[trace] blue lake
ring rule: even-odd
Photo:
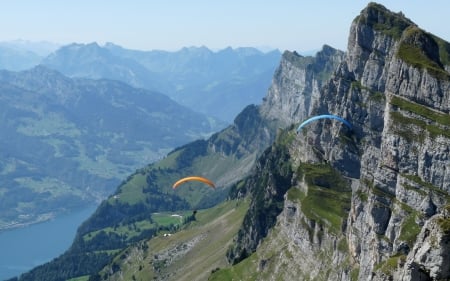
[[[97,206],[92,206],[67,214],[61,215],[51,220],[42,223],[31,225],[27,227],[0,232],[0,280],[5,280],[21,274],[37,266],[47,262],[58,256],[67,250],[70,246],[75,236],[78,226],[90,216],[95,210]]]

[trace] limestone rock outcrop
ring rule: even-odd
[[[313,59],[305,69],[295,67],[298,54],[285,53],[270,90],[261,110],[285,125],[296,124],[310,115],[325,114],[338,115],[354,125],[351,131],[338,122],[326,121],[311,123],[306,130],[296,133],[294,127],[289,127],[272,148],[280,145],[289,148],[289,161],[294,172],[278,182],[290,182],[289,187],[248,181],[246,189],[252,195],[260,193],[260,189],[285,191],[283,206],[271,228],[259,236],[252,225],[244,225],[238,236],[235,248],[230,251],[229,261],[242,261],[242,249],[254,259],[259,259],[258,276],[263,280],[292,280],[293,276],[310,280],[450,280],[449,244],[450,164],[450,44],[420,28],[401,13],[394,13],[377,3],[370,3],[351,24],[347,53],[341,58],[341,53],[335,50],[329,63],[318,63],[319,58]],[[335,71],[326,81],[319,82],[314,79],[320,71],[313,64],[324,68],[338,61]],[[263,176],[266,171],[260,171],[254,177]],[[248,216],[253,215],[251,206]]]

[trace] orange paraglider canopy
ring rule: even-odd
[[[179,180],[173,184],[173,189],[177,188],[180,185],[188,181],[199,181],[204,183],[207,184],[213,188],[215,188],[215,186],[213,182],[206,178],[198,176],[188,176],[190,177],[186,177]]]

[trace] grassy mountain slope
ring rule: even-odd
[[[238,230],[248,206],[248,202],[244,200],[231,200],[220,204],[212,208],[200,210],[195,215],[196,220],[182,226],[182,229],[174,233],[162,232],[155,237],[147,241],[141,242],[124,250],[105,268],[97,276],[104,280],[122,280],[155,280],[207,280],[211,272],[227,266],[225,255],[227,250]]]
[[[177,230],[173,224],[161,224],[152,214],[161,212],[190,211],[214,206],[225,199],[232,184],[248,174],[261,150],[273,140],[273,136],[268,132],[274,132],[273,124],[260,116],[256,106],[249,106],[235,119],[235,124],[212,136],[207,140],[199,140],[177,148],[160,161],[138,170],[121,183],[114,194],[102,203],[93,215],[79,227],[74,243],[68,251],[56,259],[21,276],[19,280],[56,280],[96,273],[123,249],[144,239],[148,239],[162,230]],[[218,187],[214,190],[196,182],[185,184],[173,191],[172,184],[180,178],[189,175],[202,175],[214,181]],[[91,266],[78,267],[78,264],[87,264]],[[63,267],[67,269],[63,272],[56,269]]]
[[[230,265],[212,273],[208,280],[308,280],[310,275],[305,270],[304,263],[313,268],[324,268],[323,272],[314,278],[318,280],[328,280],[329,274],[327,266],[331,259],[327,254],[336,250],[334,246],[339,245],[338,250],[346,254],[346,236],[342,233],[350,209],[351,191],[351,183],[329,164],[324,161],[316,163],[303,163],[298,161],[298,154],[302,154],[299,141],[302,137],[298,137],[295,129],[291,128],[282,132],[272,146],[259,160],[261,168],[256,170],[237,188],[229,195],[233,198],[246,194],[251,199],[249,208],[234,243],[227,252]],[[325,237],[330,235],[336,238],[336,245],[325,244]],[[322,262],[316,265],[311,258],[313,255]],[[315,243],[304,242],[304,236]],[[345,262],[342,266],[348,266]],[[295,216],[301,214],[300,218]]]
[[[96,276],[92,276],[90,280],[150,280],[158,280],[267,280],[273,271],[281,272],[280,279],[289,281],[292,276],[303,276],[302,269],[293,267],[289,262],[280,265],[277,260],[281,256],[287,259],[296,253],[295,242],[276,225],[277,217],[283,209],[285,196],[291,201],[300,203],[305,214],[303,225],[311,237],[315,236],[320,238],[320,234],[309,223],[315,221],[324,227],[324,232],[339,236],[341,250],[345,250],[345,238],[340,231],[349,209],[351,192],[349,183],[343,178],[328,164],[298,164],[291,154],[299,144],[295,138],[296,130],[292,128],[281,133],[273,145],[264,152],[256,163],[256,169],[247,177],[232,187],[231,197],[236,199],[223,203],[209,210],[200,210],[197,214],[197,221],[179,229],[169,237],[162,235],[172,230],[163,231],[156,237],[120,252],[112,262]],[[242,255],[240,262],[232,265],[225,259],[236,249],[236,242],[241,240],[238,228],[242,230],[247,227],[255,229],[255,236],[265,231],[259,243],[257,252]],[[310,187],[308,192],[299,190],[295,183],[303,177]],[[232,224],[225,223],[222,217],[226,215]],[[213,222],[204,219],[204,215],[215,218]],[[237,217],[229,218],[230,208]],[[218,210],[226,211],[225,215],[216,214]]]

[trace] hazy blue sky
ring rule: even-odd
[[[212,49],[221,49],[228,46],[235,47],[251,46],[256,47],[268,46],[282,50],[296,50],[300,52],[319,49],[324,43],[345,51],[351,22],[370,1],[356,0],[329,1],[321,0],[221,0],[71,0],[0,0],[0,41],[8,41],[18,39],[34,41],[47,41],[64,44],[72,43],[113,42],[126,48],[146,50],[158,49],[175,51],[184,46],[205,46]],[[450,8],[450,0],[418,1],[390,1],[376,1],[394,12],[401,11],[422,28],[450,42],[450,21],[448,15]]]

